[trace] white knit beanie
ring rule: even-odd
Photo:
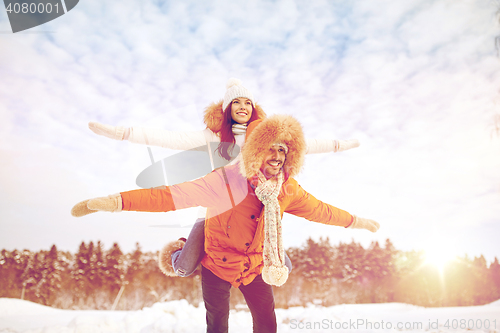
[[[232,78],[227,81],[226,86],[227,90],[224,97],[222,108],[224,111],[229,104],[230,104],[233,99],[240,97],[248,98],[253,103],[251,104],[255,106],[253,94],[246,88],[242,84],[241,80]]]

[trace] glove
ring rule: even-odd
[[[354,215],[353,214],[354,219],[352,223],[348,228],[357,229],[366,229],[372,232],[376,232],[380,227],[379,223],[373,220],[358,217]]]
[[[116,212],[120,212],[122,209],[122,199],[120,194],[115,194],[107,197],[103,197],[92,199],[90,199],[80,202],[73,207],[71,211],[71,215],[75,217],[79,217],[83,216],[100,211]]]
[[[106,125],[95,122],[89,122],[89,129],[93,131],[95,133],[112,139],[119,140],[124,140],[124,135],[126,131],[125,127],[119,126],[114,126]]]
[[[343,151],[350,149],[355,148],[360,146],[360,142],[356,139],[352,139],[350,140],[338,140],[338,152]]]

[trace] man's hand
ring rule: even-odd
[[[112,139],[119,140],[123,140],[124,138],[125,128],[121,126],[114,126],[106,125],[95,122],[89,122],[88,126],[90,130],[99,135],[101,135]]]
[[[380,227],[379,223],[373,220],[358,217],[354,215],[353,214],[354,219],[353,223],[347,228],[360,229],[364,229],[368,230],[372,232],[376,232]]]
[[[106,197],[102,197],[98,198],[90,199],[80,202],[73,207],[71,211],[71,215],[75,217],[79,217],[83,216],[100,211],[116,212],[120,212],[122,209],[122,199],[120,194],[116,194]]]

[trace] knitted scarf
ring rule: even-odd
[[[283,182],[284,175],[281,169],[277,176],[267,180],[261,171],[258,172],[258,185],[255,189],[255,193],[257,197],[264,205],[264,240],[263,255],[264,267],[262,273],[262,277],[265,282],[271,285],[280,286],[285,283],[288,277],[288,269],[285,265],[285,261],[284,250],[282,240],[282,231],[280,209],[278,198]]]
[[[243,134],[245,134],[247,130],[247,123],[242,124],[236,123],[232,125],[232,131],[234,135]]]

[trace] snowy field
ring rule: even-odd
[[[427,308],[398,303],[374,304],[353,304],[328,307],[309,306],[286,309],[277,309],[278,332],[493,332],[500,332],[500,300],[491,304],[471,307]],[[191,306],[185,301],[174,301],[157,304],[139,311],[76,311],[55,309],[26,301],[15,299],[0,298],[0,333],[112,333],[205,332],[205,311],[203,306],[197,307]],[[230,332],[252,332],[251,316],[246,310],[231,311],[230,320]]]

